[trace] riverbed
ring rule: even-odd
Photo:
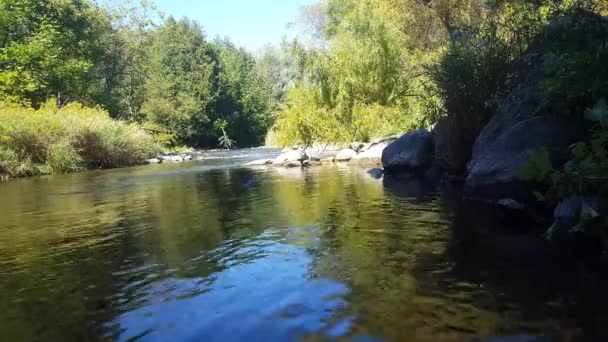
[[[467,234],[467,226],[461,222],[458,201],[436,183],[414,179],[396,180],[372,178],[365,168],[343,164],[305,168],[241,167],[245,162],[277,155],[277,150],[259,149],[211,154],[201,161],[16,180],[0,184],[0,335],[3,341],[91,341],[95,340],[190,341],[320,341],[338,339],[366,341],[466,341],[497,336],[532,335],[564,337],[596,332],[602,321],[585,305],[582,312],[576,299],[580,289],[564,274],[546,264],[500,263]]]

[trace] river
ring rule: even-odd
[[[568,276],[545,265],[500,264],[459,228],[455,201],[431,183],[414,180],[394,181],[372,178],[364,168],[340,165],[307,168],[240,168],[245,161],[276,155],[277,151],[262,149],[213,154],[203,161],[15,180],[0,184],[0,335],[3,341],[93,341],[97,340],[188,341],[266,341],[351,339],[361,341],[468,341],[478,337],[538,334],[562,337],[595,329],[588,310],[581,313],[573,299],[580,290]]]

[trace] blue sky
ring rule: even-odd
[[[314,0],[156,0],[158,9],[166,14],[181,17],[185,16],[198,21],[202,24],[209,38],[213,38],[217,35],[224,37],[228,37],[236,44],[254,52],[268,43],[278,45],[284,35],[292,36],[286,26],[297,18],[299,8],[303,5],[318,2]]]

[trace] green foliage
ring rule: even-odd
[[[544,182],[550,174],[555,171],[552,164],[547,148],[541,147],[528,151],[527,150],[528,163],[516,170],[520,178],[525,181],[538,182]]]
[[[147,119],[160,125],[173,134],[178,142],[187,142],[195,135],[199,127],[209,122],[206,110],[212,95],[212,86],[213,62],[201,28],[198,24],[184,19],[177,21],[170,17],[153,35],[150,48],[150,60],[148,76],[146,84],[146,99],[143,105],[143,112],[147,115]]]
[[[86,94],[93,76],[91,72],[94,64],[100,62],[103,57],[103,51],[98,38],[110,29],[110,23],[103,11],[88,0],[52,1],[22,0],[1,0],[0,5],[0,31],[3,39],[0,46],[0,91],[5,97],[30,102],[36,105],[44,102],[49,95],[65,98],[74,97]]]
[[[271,79],[263,78],[252,55],[226,41],[208,42],[200,25],[187,19],[177,20],[170,17],[162,21],[150,1],[123,1],[110,5],[110,1],[74,0],[0,0],[0,95],[9,100],[38,107],[51,97],[58,99],[61,105],[75,101],[93,106],[100,105],[114,118],[153,125],[158,128],[157,141],[167,145],[215,146],[221,133],[213,129],[214,120],[225,120],[229,122],[229,134],[237,138],[243,147],[261,143],[271,122],[270,103],[276,108],[281,98],[268,83]]]
[[[440,27],[439,19],[431,14],[435,9],[410,1],[372,1],[368,0],[346,1],[332,0],[321,8],[326,16],[320,20],[317,12],[312,26],[319,26],[313,32],[322,32],[327,42],[308,46],[296,41],[282,46],[287,58],[288,71],[295,89],[289,91],[286,103],[277,115],[276,131],[282,144],[289,145],[296,143],[310,144],[314,142],[343,142],[357,140],[366,141],[384,135],[399,133],[434,123],[426,119],[426,114],[434,120],[440,115],[441,102],[429,81],[422,71],[422,66],[436,58],[441,44],[431,43],[436,41],[447,40],[447,30],[428,31],[428,42],[421,43],[411,33],[422,24],[412,17],[411,7],[418,13],[424,13],[432,23]]]
[[[491,118],[496,109],[496,103],[491,101],[505,83],[509,64],[513,58],[515,52],[508,42],[499,36],[497,25],[491,21],[484,24],[483,28],[464,30],[454,36],[449,48],[441,58],[438,64],[430,66],[428,70],[444,101],[445,108],[448,116],[450,149],[448,162],[453,170],[458,173],[464,172],[466,165],[472,154],[472,147],[481,130]]]
[[[140,164],[157,153],[159,148],[151,136],[145,133],[136,125],[112,120],[105,111],[95,108],[87,108],[74,102],[60,109],[52,99],[38,110],[5,102],[0,104],[0,173],[2,177],[14,177],[71,172],[87,168],[101,168],[120,167]]]
[[[600,239],[604,240],[606,224],[604,216],[600,216],[595,207],[587,203],[587,199],[593,199],[601,202],[608,198],[608,128],[605,124],[608,113],[605,99],[600,99],[593,108],[587,110],[586,118],[595,123],[590,141],[579,142],[571,146],[571,154],[572,158],[562,169],[554,169],[551,165],[546,149],[537,149],[529,152],[530,162],[519,170],[522,180],[538,182],[549,181],[550,187],[544,194],[535,191],[537,199],[555,205],[561,200],[574,197],[583,199],[575,215],[577,222],[571,227],[566,227],[569,232],[582,232],[588,234],[600,234]],[[549,229],[547,233],[549,239],[556,239],[557,231],[564,228],[556,222]],[[608,248],[608,241],[604,241],[604,248]]]

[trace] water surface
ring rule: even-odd
[[[453,229],[457,216],[449,197],[440,193],[431,183],[417,180],[373,179],[362,167],[332,166],[304,169],[263,168],[251,169],[239,167],[244,161],[277,153],[264,149],[221,155],[234,158],[18,180],[0,184],[0,335],[4,341],[83,341],[87,340],[198,341],[266,341],[351,339],[365,341],[467,341],[477,337],[519,334],[564,335],[586,329],[580,315],[571,311],[562,284],[537,269],[521,266],[504,269],[477,252],[475,246],[460,240]]]

